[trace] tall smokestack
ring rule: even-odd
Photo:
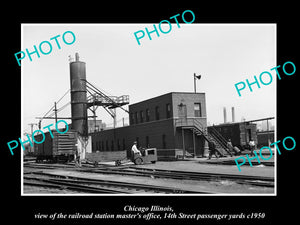
[[[234,124],[235,120],[235,112],[234,107],[231,108],[232,112],[232,121]]]
[[[86,85],[85,81],[86,77],[86,69],[85,62],[83,62],[79,61],[79,55],[77,52],[75,55],[75,60],[74,62],[70,62],[70,76],[71,98],[71,109],[72,125],[72,129],[76,131],[81,135],[86,137],[88,133],[87,128],[87,106]]]
[[[224,121],[225,124],[227,121],[226,108],[227,107],[223,107],[223,111]]]

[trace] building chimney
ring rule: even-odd
[[[226,107],[223,107],[223,113],[224,119],[224,123],[227,123],[227,118],[226,111]]]
[[[234,124],[235,120],[235,112],[234,107],[231,108],[232,112],[232,121]]]

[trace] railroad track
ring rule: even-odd
[[[227,180],[235,182],[239,184],[252,185],[266,187],[274,187],[274,178],[270,177],[256,176],[242,175],[232,174],[210,173],[203,172],[181,171],[170,170],[154,169],[133,166],[115,167],[106,167],[108,166],[96,167],[86,166],[79,168],[75,168],[74,165],[57,165],[37,164],[39,165],[32,164],[23,165],[26,167],[42,169],[51,169],[62,168],[68,170],[76,170],[81,172],[100,173],[102,174],[130,176],[138,176],[156,178],[178,179],[183,180],[196,180],[200,181],[203,180],[210,181]]]
[[[144,168],[138,167],[128,167],[123,169],[115,168],[108,168],[86,169],[80,170],[87,172],[107,174],[123,175],[132,176],[139,176],[155,178],[166,178],[170,179],[191,180],[197,180],[199,181],[204,180],[209,181],[228,180],[233,181],[240,184],[260,186],[267,187],[274,187],[274,179],[269,177],[242,175],[223,174],[217,173],[209,173],[199,172],[183,171],[165,170]]]
[[[169,177],[170,175],[175,179],[181,179],[202,180],[209,180],[222,179],[234,181],[238,183],[255,185],[259,186],[274,187],[274,178],[270,177],[255,176],[245,175],[227,174],[215,173],[195,172],[187,171],[179,171],[171,170],[153,169],[147,168],[133,167],[129,167],[129,168],[124,170],[132,170],[140,172],[138,173],[143,173],[158,174],[158,176],[162,176]]]
[[[175,194],[187,193],[192,194],[209,194],[212,192],[195,191],[191,191],[179,189],[171,187],[158,186],[125,182],[106,180],[86,178],[71,176],[60,175],[52,174],[41,172],[32,172],[27,174],[23,177],[24,181],[24,185],[45,187],[49,188],[62,189],[68,189],[86,193],[119,194],[126,194],[147,193],[152,194],[152,193]]]

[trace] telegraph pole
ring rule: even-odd
[[[39,125],[35,123],[29,123],[31,124],[27,124],[31,126],[31,137],[32,139],[33,131],[33,126],[35,125]],[[34,142],[33,140],[32,144],[32,148],[34,152],[34,145],[35,147]]]

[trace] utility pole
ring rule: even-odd
[[[196,93],[196,80],[199,79],[200,81],[201,75],[196,75],[196,73],[194,73],[194,93]]]
[[[31,137],[32,139],[33,131],[33,126],[35,125],[39,125],[35,123],[29,123],[31,124],[27,124],[31,126]],[[34,148],[35,144],[34,146],[34,140],[32,143],[32,147],[33,151],[31,152],[34,152]]]

